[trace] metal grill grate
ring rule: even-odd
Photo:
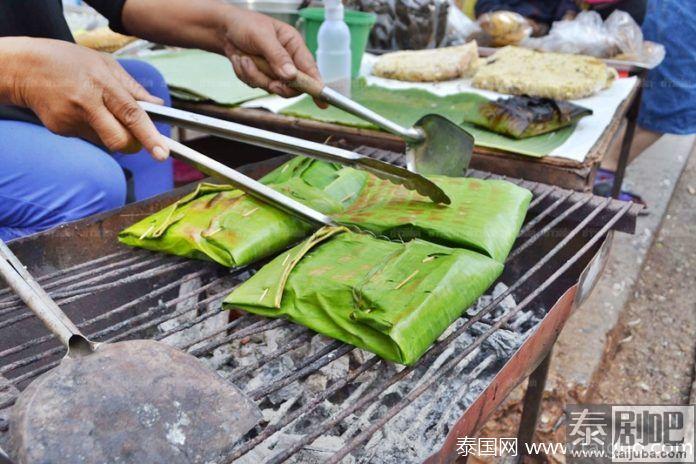
[[[501,281],[505,284],[497,294],[480,298],[476,308],[454,324],[414,367],[400,368],[338,341],[313,342],[318,336],[289,322],[242,314],[228,315],[219,311],[220,300],[235,286],[248,277],[255,267],[227,270],[215,265],[136,250],[127,249],[42,275],[38,280],[58,303],[79,322],[79,327],[95,341],[112,341],[144,337],[163,340],[206,360],[230,380],[245,388],[247,394],[264,408],[272,397],[340,360],[350,358],[349,368],[320,391],[309,391],[304,382],[293,400],[274,418],[259,426],[223,459],[223,463],[253,456],[254,450],[290,426],[312,417],[302,434],[293,441],[279,444],[263,459],[271,464],[287,461],[321,436],[339,433],[343,440],[327,461],[335,464],[351,453],[364,452],[363,445],[423,396],[437,396],[437,391],[457,379],[457,390],[450,393],[450,400],[458,401],[484,371],[492,375],[511,352],[496,353],[494,336],[502,331],[521,334],[520,340],[533,335],[535,325],[561,293],[578,280],[579,273],[610,229],[632,230],[638,207],[625,203],[520,180],[510,180],[531,190],[534,196],[525,225],[507,261]],[[32,379],[56,365],[65,351],[13,294],[6,289],[0,291],[0,412],[14,403],[16,396]],[[283,343],[260,354],[244,365],[235,363],[248,340],[273,331],[284,331]],[[260,385],[247,380],[256,373],[301,350],[309,350],[292,364],[279,369],[271,379]],[[339,395],[347,396],[329,416],[316,418],[316,410],[326,401]],[[401,155],[365,148],[363,153],[399,164]],[[439,418],[435,427],[442,437],[456,417]],[[376,409],[397,386],[400,394],[375,416]],[[92,315],[78,309],[90,305],[101,305]],[[501,304],[512,296],[516,303],[501,309]],[[367,414],[368,422],[347,421]],[[474,171],[476,177],[499,177]],[[364,381],[369,374],[374,381]]]

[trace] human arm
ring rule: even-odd
[[[294,79],[298,68],[316,78],[320,78],[316,65],[300,34],[291,26],[264,15],[215,0],[198,0],[194,2],[187,0],[126,0],[120,19],[124,32],[159,43],[191,48],[199,48],[227,56],[239,78],[254,87],[260,87],[287,97],[297,95],[296,91],[284,83]],[[247,56],[264,57],[270,64],[274,75],[265,75]]]
[[[112,151],[135,152],[143,146],[158,159],[166,158],[168,151],[162,137],[157,131],[152,122],[137,104],[137,100],[145,100],[161,104],[158,98],[152,96],[125,72],[118,63],[109,56],[67,42],[49,39],[22,37],[1,37],[0,42],[0,60],[3,64],[0,74],[0,103],[30,108],[48,129],[61,135],[82,137],[93,142],[103,144]]]

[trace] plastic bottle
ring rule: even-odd
[[[326,85],[347,96],[350,96],[351,66],[350,31],[344,20],[344,9],[341,0],[324,0],[325,18],[318,31],[317,64],[322,78]]]

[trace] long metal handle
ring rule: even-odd
[[[416,191],[437,203],[449,204],[451,201],[444,191],[433,182],[419,174],[391,164],[335,147],[288,136],[198,114],[144,102],[139,102],[142,108],[154,119],[182,127],[200,131],[221,137],[302,156],[307,156],[364,170],[395,183],[404,185],[407,189]],[[227,167],[218,163],[218,166]]]
[[[326,102],[345,111],[368,121],[385,130],[402,138],[408,142],[419,142],[423,140],[425,136],[423,132],[415,128],[405,128],[388,119],[334,90],[326,86],[321,82],[300,70],[297,70],[297,77],[292,81],[287,83],[289,86],[301,92]],[[264,73],[268,75],[274,74],[268,62],[263,58],[254,56],[250,57],[258,68]]]
[[[208,157],[199,152],[172,139],[165,138],[173,156],[193,165],[202,172],[209,175],[221,178],[231,183],[243,191],[294,216],[298,216],[312,223],[331,226],[337,225],[330,217],[290,198],[263,184],[231,168]]]
[[[1,447],[0,449],[0,464],[13,464],[9,457],[4,451]]]
[[[52,333],[58,337],[61,342],[68,350],[69,355],[73,354],[82,355],[90,353],[95,349],[96,345],[87,339],[35,280],[5,243],[0,239],[0,273],[8,284]]]
[[[155,119],[189,129],[201,131],[216,136],[297,155],[305,156],[349,166],[354,166],[361,157],[350,151],[277,133],[193,113],[146,102],[139,102],[140,106]]]
[[[319,98],[347,112],[366,120],[387,131],[402,138],[408,142],[419,142],[425,139],[424,133],[416,128],[405,128],[389,119],[386,118],[353,100],[330,88],[325,86],[321,92]]]

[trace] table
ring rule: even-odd
[[[512,177],[547,183],[579,191],[590,191],[594,182],[594,178],[608,148],[620,134],[624,118],[627,119],[625,134],[622,142],[622,149],[616,176],[616,190],[620,187],[633,135],[640,102],[642,76],[640,72],[637,84],[626,99],[617,109],[610,122],[583,162],[552,156],[537,158],[476,146],[470,167]],[[204,103],[175,100],[174,106],[181,109],[243,124],[320,142],[340,142],[352,148],[365,145],[392,151],[403,151],[405,147],[402,140],[390,134],[376,130],[356,128],[282,115],[259,109],[220,106],[212,103]]]

